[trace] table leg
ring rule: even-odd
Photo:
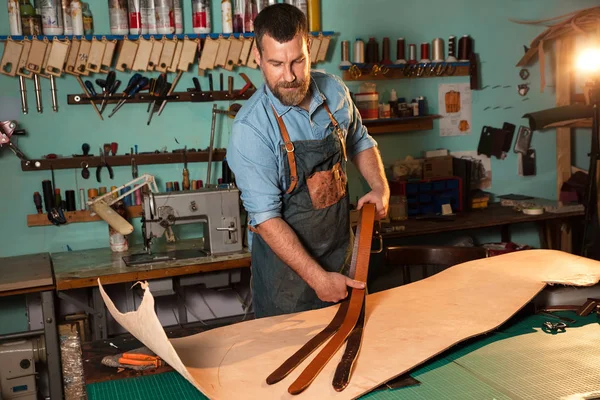
[[[177,295],[176,299],[178,310],[179,325],[183,325],[188,323],[187,314],[187,310],[185,304],[185,292],[183,287],[181,286],[179,278],[173,278],[174,289]]]
[[[537,226],[540,245],[540,248],[544,249],[548,249],[550,248],[550,244],[547,237],[546,233],[548,229],[548,227],[545,221],[540,221],[536,224]]]
[[[92,332],[94,340],[100,340],[107,339],[107,330],[106,313],[106,309],[98,287],[92,287],[92,297],[94,312],[93,318],[94,326],[93,332]]]
[[[54,291],[45,291],[41,293],[42,303],[42,309],[44,324],[44,333],[45,339],[47,364],[49,377],[50,395],[51,400],[61,400],[63,397],[63,387],[60,357],[60,348],[56,322],[54,302]]]

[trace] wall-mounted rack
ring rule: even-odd
[[[201,91],[175,92],[166,97],[156,97],[146,93],[138,93],[127,100],[127,104],[138,103],[149,103],[155,101],[160,104],[164,100],[171,102],[203,102],[226,101],[244,100],[249,99],[256,91],[255,89],[246,91],[240,95],[240,90],[233,90],[231,93],[227,91]],[[93,100],[97,105],[105,98],[101,96],[87,98],[85,94],[67,95],[67,104],[72,105],[90,104]],[[108,104],[116,103],[124,98],[121,96],[110,96],[105,99]]]
[[[89,168],[100,166],[101,156],[82,156],[80,157],[70,157],[50,159],[37,159],[25,161],[21,161],[21,165],[22,171],[35,171],[55,169],[76,169],[81,168],[87,164]],[[182,150],[174,153],[160,153],[106,156],[106,161],[111,167],[120,166],[131,166],[133,158],[138,165],[184,163],[184,154]],[[186,156],[187,162],[208,162],[208,151],[192,151],[188,150]],[[215,149],[213,153],[212,161],[222,161],[226,153],[226,149]]]
[[[367,127],[369,134],[373,135],[377,134],[396,133],[401,133],[417,131],[429,130],[433,129],[433,120],[442,117],[439,115],[427,115],[425,116],[393,118],[370,120],[363,120],[363,125]]]
[[[51,40],[56,39],[60,40],[77,38],[78,39],[84,38],[90,41],[94,38],[97,40],[107,39],[105,40],[121,40],[125,39],[134,40],[141,38],[148,40],[152,37],[156,40],[159,40],[163,38],[170,39],[186,39],[184,38],[193,39],[199,38],[202,39],[209,37],[213,39],[233,37],[238,38],[242,37],[247,38],[253,38],[255,33],[221,33],[199,34],[190,33],[192,34],[170,34],[166,35],[158,34],[132,35],[115,35],[109,34],[103,35],[99,34],[93,35],[59,35],[21,36],[0,35],[0,41],[6,41],[9,37],[13,40],[33,39],[36,38],[40,40],[46,39]],[[332,36],[336,33],[332,31],[325,31],[321,32],[311,32],[311,36]]]
[[[363,81],[378,80],[401,79],[428,78],[436,78],[454,76],[470,76],[470,62],[452,62],[450,63],[442,62],[440,63],[431,63],[425,64],[421,63],[413,64],[394,64],[385,66],[374,64],[354,64],[351,66],[341,66],[343,79],[347,81]],[[422,69],[422,75],[417,75],[421,67]],[[435,71],[441,71],[440,75]]]

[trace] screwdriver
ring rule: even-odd
[[[33,197],[36,208],[38,214],[43,214],[42,202],[42,198],[39,192],[34,192],[34,196]]]
[[[91,81],[87,80],[86,82],[85,80],[85,85],[91,95],[91,96],[96,97],[97,95],[97,93],[93,84]]]
[[[151,85],[150,92],[154,99],[150,104],[148,111],[150,112],[152,109],[148,122],[149,126],[151,118],[154,113],[153,109],[156,103],[156,98],[160,96],[167,81],[166,73],[161,73],[154,83],[154,86]]]
[[[148,78],[143,77],[139,74],[135,74],[130,80],[127,87],[122,93],[123,99],[120,100],[115,108],[108,117],[112,117],[125,103],[128,99],[132,97],[143,88],[143,87],[147,85],[149,81]]]
[[[79,75],[75,77],[87,98],[91,98],[90,94],[86,88],[86,86],[83,81]],[[103,118],[101,114],[94,101],[90,99],[90,102],[100,119],[103,120]]]
[[[179,71],[176,76],[167,93],[166,96],[170,96],[173,92],[177,85],[181,77],[182,77],[183,71]],[[158,111],[158,115],[160,116],[163,110],[167,103],[167,99],[163,100],[161,105]]]
[[[155,78],[151,78],[149,82],[149,93],[151,94],[155,91],[156,83],[157,80]],[[151,112],[150,111],[152,107],[153,103],[148,103],[148,107],[147,112]]]
[[[165,78],[165,82],[162,86],[159,96],[163,98],[167,96],[172,87],[171,83],[168,83]],[[160,108],[163,105],[159,106],[154,100],[153,104],[153,108],[151,113],[147,124],[150,125],[151,120],[153,116],[157,111],[160,112]]]
[[[110,71],[107,76],[106,80],[102,82],[104,83],[104,86],[100,85],[100,83],[98,82],[103,80],[97,80],[96,81],[97,85],[98,84],[102,87],[103,91],[103,99],[101,103],[100,112],[101,114],[105,108],[107,98],[115,83],[116,78],[116,74],[114,71]]]
[[[182,186],[183,190],[189,190],[190,188],[189,171],[187,165],[187,146],[185,146],[183,155],[184,159],[183,177]]]

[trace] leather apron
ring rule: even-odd
[[[345,135],[326,104],[323,104],[331,120],[333,127],[332,133],[321,140],[306,140],[291,142],[283,120],[274,110],[284,142],[280,150],[283,155],[286,175],[289,179],[289,188],[282,198],[282,218],[296,234],[307,252],[314,258],[321,267],[330,272],[347,273],[351,257],[353,239],[349,221],[349,198],[347,189]],[[325,307],[334,304],[321,301],[314,290],[293,270],[289,267],[276,255],[259,235],[255,233],[252,242],[252,276],[251,285],[254,311],[257,318],[290,313]]]

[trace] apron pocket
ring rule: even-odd
[[[307,180],[307,184],[309,193],[312,203],[314,209],[323,209],[335,204],[346,195],[347,179],[346,175],[342,168],[340,163],[338,161],[331,170],[315,172]]]

